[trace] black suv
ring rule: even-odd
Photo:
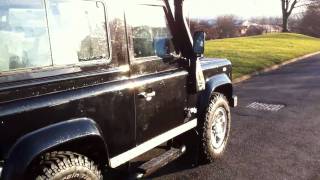
[[[128,163],[133,159],[162,144],[168,142],[168,151],[156,159],[140,166],[137,177],[142,177],[151,173],[155,169],[179,157],[188,147],[181,137],[187,132],[196,131],[199,142],[200,155],[211,161],[219,157],[225,150],[230,130],[230,108],[237,105],[231,81],[231,64],[228,60],[203,58],[205,36],[204,32],[196,32],[193,41],[183,15],[183,0],[149,0],[145,1],[119,0],[6,0],[0,2],[0,179],[9,180],[32,179],[102,179],[102,168],[112,169]]]

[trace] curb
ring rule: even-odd
[[[250,79],[255,76],[278,69],[283,66],[299,61],[312,56],[320,54],[320,51],[317,52],[308,54],[300,57],[294,58],[290,60],[283,62],[279,64],[274,65],[270,67],[268,67],[264,69],[257,71],[247,75],[242,76],[233,80],[233,83],[236,84],[240,83],[249,79]]]

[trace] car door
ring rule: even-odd
[[[126,18],[129,41],[129,51],[131,56],[130,61],[131,77],[134,83],[135,89],[136,123],[136,140],[138,145],[177,126],[183,124],[185,117],[185,109],[187,102],[186,82],[188,73],[183,67],[179,65],[179,60],[174,55],[175,53],[172,38],[167,19],[164,6],[160,5],[132,5],[126,12]]]

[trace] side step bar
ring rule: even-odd
[[[172,148],[161,155],[157,157],[154,158],[138,167],[138,173],[136,173],[135,178],[139,179],[148,176],[159,169],[163,167],[169,163],[175,160],[185,153],[186,149],[186,146],[183,145],[182,147],[178,148]]]
[[[192,120],[172,129],[149,140],[123,153],[111,158],[109,161],[109,167],[114,168],[115,168],[135,158],[164,143],[178,136],[179,135],[184,133],[196,127],[197,125],[197,119]]]

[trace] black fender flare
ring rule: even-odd
[[[5,162],[2,175],[2,180],[19,180],[24,179],[24,176],[29,166],[36,157],[45,152],[66,143],[84,138],[96,138],[103,143],[105,148],[106,156],[108,156],[107,147],[104,140],[101,132],[98,126],[92,119],[84,118],[76,119],[65,121],[42,128],[35,131],[27,134],[17,140],[17,141],[9,151],[8,158]]]
[[[231,88],[229,91],[231,91],[231,97],[226,97],[229,98],[227,99],[232,98],[232,91],[233,93],[232,83],[229,77],[225,74],[219,74],[211,77],[206,80],[206,89],[199,94],[198,99],[198,114],[201,115],[205,110],[209,102],[210,98],[210,97],[214,91],[218,88],[225,85]]]

